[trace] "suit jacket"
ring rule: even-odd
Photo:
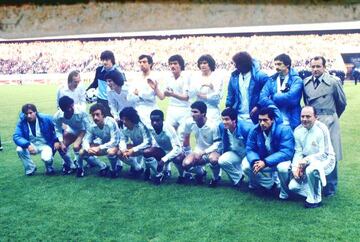
[[[310,76],[304,80],[304,104],[312,106],[317,110],[318,119],[325,124],[326,124],[330,132],[331,139],[336,155],[337,160],[342,160],[342,151],[340,133],[339,117],[341,116],[345,109],[346,105],[346,97],[340,80],[336,77],[329,74],[325,72],[321,77],[321,81],[318,87],[315,89],[312,81],[314,77]]]

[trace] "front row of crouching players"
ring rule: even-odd
[[[94,122],[90,124],[85,113],[76,111],[72,98],[65,96],[59,99],[60,110],[55,114],[53,119],[49,116],[37,112],[36,106],[32,104],[24,104],[13,138],[16,145],[18,154],[24,166],[25,174],[31,176],[36,172],[36,166],[29,155],[40,154],[45,164],[45,174],[55,174],[52,164],[54,151],[58,150],[64,161],[63,173],[67,174],[75,166],[67,154],[68,146],[73,143],[77,161],[77,177],[84,176],[83,159],[87,160],[88,164],[100,167],[100,176],[106,176],[109,172],[114,179],[120,175],[123,162],[129,165],[131,176],[138,177],[145,171],[144,176],[145,180],[153,180],[155,184],[160,184],[164,178],[163,169],[168,163],[173,162],[179,171],[178,183],[185,183],[191,180],[191,173],[195,173],[195,181],[201,185],[206,177],[205,165],[209,164],[214,174],[208,185],[215,188],[221,179],[221,169],[227,174],[235,187],[239,187],[243,178],[243,173],[247,175],[250,189],[261,188],[267,190],[280,189],[279,199],[287,199],[293,192],[306,197],[305,208],[315,208],[321,206],[322,186],[326,186],[326,175],[330,174],[335,166],[335,155],[327,126],[317,120],[316,110],[310,106],[303,107],[301,111],[301,123],[293,133],[291,127],[283,124],[279,110],[271,106],[261,109],[258,116],[259,122],[256,126],[242,120],[238,121],[236,109],[226,108],[222,113],[222,123],[218,126],[208,121],[206,116],[207,108],[205,102],[197,101],[191,105],[192,118],[181,124],[178,136],[173,127],[164,124],[164,113],[159,110],[153,110],[150,115],[151,126],[150,130],[142,123],[136,110],[129,106],[120,111],[121,130],[113,117],[105,117],[104,105],[96,104],[89,109]],[[192,152],[187,141],[192,133],[195,137],[195,147]],[[110,163],[110,167],[96,157],[106,155]]]

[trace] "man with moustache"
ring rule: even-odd
[[[260,94],[260,99],[259,103],[262,107],[266,107],[270,105],[275,105],[280,111],[282,115],[283,120],[283,124],[289,125],[294,130],[300,123],[300,116],[301,108],[300,103],[302,96],[303,82],[296,71],[291,67],[291,58],[286,54],[281,54],[274,58],[274,63],[277,73],[272,76],[271,77],[264,86]]]
[[[120,132],[116,122],[113,118],[105,115],[105,109],[102,104],[98,103],[90,107],[90,113],[94,122],[87,131],[85,136],[83,140],[82,148],[79,153],[80,153],[80,158],[78,162],[77,177],[84,177],[83,160],[85,159],[91,164],[100,167],[99,176],[106,176],[110,168],[106,164],[98,159],[97,156],[102,156],[106,155],[110,163],[111,171],[111,178],[117,178],[122,168],[121,163],[118,159],[117,155],[118,149],[118,145],[120,141]]]

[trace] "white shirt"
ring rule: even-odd
[[[129,85],[126,81],[122,87],[120,94],[113,90],[108,90],[107,94],[108,98],[109,108],[110,106],[111,113],[115,119],[119,119],[119,115],[122,109],[126,107],[135,107],[135,103],[130,101],[129,101],[128,97],[129,89]]]
[[[297,167],[299,162],[304,158],[305,158],[310,162],[320,162],[330,157],[335,159],[335,155],[333,147],[331,141],[329,131],[326,125],[321,122],[317,120],[314,124],[312,128],[306,129],[303,125],[299,125],[294,131],[295,143],[295,152],[292,163],[292,168],[294,171]],[[333,169],[333,167],[324,167],[325,172],[328,174],[328,169]]]
[[[32,144],[37,145],[47,145],[47,143],[44,137],[43,137],[41,132],[38,118],[36,118],[35,127],[35,132],[36,136],[33,135],[30,126],[31,125],[27,122],[28,127],[29,131],[29,139]]]
[[[88,114],[83,111],[79,110],[79,108],[78,107],[74,107],[74,113],[70,119],[66,119],[64,116],[64,112],[62,110],[58,110],[54,115],[53,120],[55,127],[56,135],[60,142],[64,141],[63,140],[63,132],[62,125],[65,124],[69,126],[72,129],[76,131],[83,131],[87,130],[90,125],[90,120],[89,122]]]
[[[240,72],[239,77],[239,86],[241,101],[241,105],[239,111],[238,109],[239,115],[239,117],[243,120],[249,120],[250,118],[249,111],[250,113],[249,106],[249,95],[248,90],[251,78],[251,73],[249,70],[249,72],[243,75]]]
[[[135,103],[136,107],[143,106],[157,107],[156,106],[156,94],[154,90],[150,87],[147,81],[147,79],[151,79],[158,82],[158,78],[152,71],[148,76],[144,76],[142,72],[137,76],[137,77],[131,84],[129,90],[128,100]],[[136,88],[138,91],[138,95],[134,95],[134,91]]]
[[[100,144],[100,149],[106,149],[110,148],[115,147],[119,144],[120,138],[120,132],[116,122],[112,117],[105,117],[104,121],[104,125],[103,128],[98,127],[94,122],[87,131],[85,136],[83,140],[83,144],[82,145],[85,150],[87,150],[90,148],[90,144],[95,143]]]
[[[167,89],[171,89],[174,93],[184,95],[189,95],[190,83],[190,77],[187,73],[181,72],[180,76],[176,79],[175,78],[171,73],[171,76],[167,81],[164,88],[163,92]],[[188,101],[179,100],[179,99],[173,97],[169,97],[169,106],[183,107],[187,108],[190,107],[190,102]]]
[[[192,132],[195,136],[196,141],[195,152],[200,153],[200,152],[204,152],[208,154],[214,151],[216,151],[220,143],[221,137],[220,139],[220,134],[217,126],[210,122],[206,122],[203,127],[199,128],[193,120],[194,119],[190,118],[188,120],[179,127],[179,135],[181,143],[183,143],[185,137],[191,134]]]
[[[190,90],[191,97],[196,97],[198,101],[202,101],[207,105],[208,109],[213,108],[218,109],[218,105],[219,105],[222,97],[223,81],[223,77],[216,73],[217,72],[213,72],[208,76],[203,76],[200,72],[196,72],[192,77],[191,79]],[[198,98],[195,96],[199,93],[206,94],[207,99]],[[212,85],[212,88],[211,88],[207,85]]]
[[[163,131],[158,134],[156,133],[154,129],[150,129],[150,132],[154,141],[156,145],[163,149],[163,150],[168,153],[161,159],[165,162],[174,158],[180,154],[182,150],[181,147],[180,141],[177,135],[175,130],[172,126],[165,124],[163,126]]]
[[[57,94],[57,102],[56,106],[58,107],[58,103],[60,98],[64,96],[68,96],[74,100],[74,104],[82,111],[86,111],[86,92],[84,87],[80,84],[74,90],[70,90],[68,86],[68,85],[62,87],[58,89]]]

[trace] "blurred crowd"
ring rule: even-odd
[[[336,34],[332,35],[308,35],[274,36],[231,37],[215,36],[186,37],[178,38],[156,39],[134,39],[99,41],[64,41],[17,43],[0,43],[0,74],[6,75],[11,74],[67,73],[71,70],[77,69],[83,72],[93,72],[100,63],[99,56],[102,51],[109,50],[114,52],[117,64],[125,71],[138,71],[137,59],[140,54],[152,54],[155,63],[153,69],[159,71],[168,70],[167,60],[170,55],[179,54],[185,58],[187,70],[197,70],[197,59],[203,54],[210,54],[215,58],[218,69],[230,70],[234,68],[231,60],[233,55],[240,51],[247,51],[256,59],[260,61],[263,70],[271,72],[273,68],[273,58],[279,54],[286,53],[292,58],[294,68],[298,70],[308,70],[309,59],[316,55],[323,55],[327,60],[327,69],[332,70],[344,70],[345,66],[340,54],[343,50],[358,46],[359,34]]]

